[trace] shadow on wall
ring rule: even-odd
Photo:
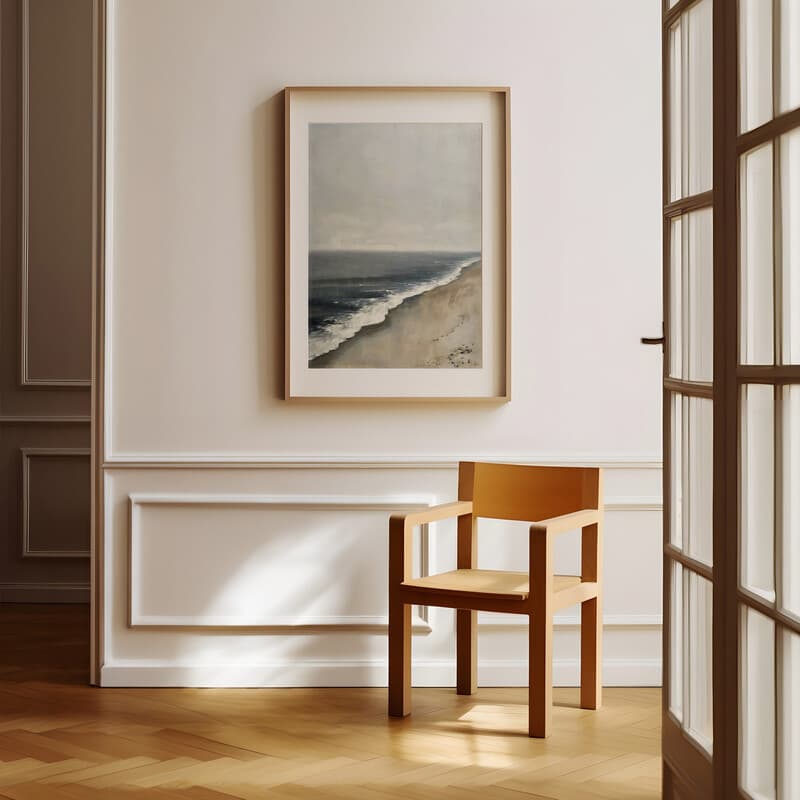
[[[252,117],[252,164],[253,196],[252,203],[255,262],[254,267],[254,302],[256,307],[259,384],[262,389],[262,407],[267,407],[272,399],[283,399],[284,373],[284,354],[282,344],[284,340],[284,172],[284,94],[282,90],[255,108]]]

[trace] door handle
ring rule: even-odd
[[[663,321],[661,326],[662,330],[662,333],[660,337],[641,337],[640,340],[641,344],[646,345],[659,345],[663,348],[665,343],[664,326]]]

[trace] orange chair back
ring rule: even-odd
[[[502,464],[479,462],[459,462],[458,499],[473,501],[473,517],[479,517],[534,522],[581,510],[599,508],[601,500],[600,469],[593,467],[557,467]]]

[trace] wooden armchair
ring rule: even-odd
[[[581,708],[596,709],[601,705],[601,637],[602,475],[598,468],[549,467],[463,462],[459,464],[458,501],[389,519],[389,715],[401,717],[411,713],[411,604],[457,608],[457,693],[472,694],[476,688],[477,659],[476,620],[478,610],[522,614],[529,616],[529,737],[547,737],[552,705],[552,636],[554,612],[581,602]],[[476,522],[479,517],[530,522],[529,573],[476,570],[477,545]],[[420,578],[412,578],[412,534],[414,526],[457,516],[457,570]],[[556,534],[582,528],[581,576],[553,575],[553,541]]]

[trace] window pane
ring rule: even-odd
[[[783,314],[783,358],[785,363],[800,364],[800,129],[794,129],[780,138],[780,164],[781,240]],[[800,22],[800,11],[797,18]],[[800,0],[796,1],[800,7]]]
[[[712,178],[712,34],[711,30],[712,0],[702,0],[684,13],[670,32],[669,42],[670,160],[670,198],[674,199],[710,190]]]
[[[684,255],[683,248],[683,229],[684,217],[680,216],[672,220],[670,231],[670,320],[669,329],[670,339],[669,343],[670,375],[677,378],[685,377],[683,369],[683,350],[685,337],[683,330],[683,321],[684,317],[683,302],[684,285],[683,276]]]
[[[695,381],[711,381],[713,376],[713,212],[709,208],[688,214],[688,311],[687,328],[689,371],[689,379]]]
[[[739,0],[740,18],[739,35],[740,60],[740,130],[745,132],[772,119],[772,6],[771,0]]]
[[[688,682],[688,716],[686,728],[692,737],[707,750],[711,753],[713,738],[713,721],[712,716],[713,702],[712,679],[712,584],[704,578],[687,570],[688,580]]]
[[[687,432],[684,425],[684,408],[687,399],[674,392],[671,396],[671,450],[670,454],[671,466],[670,543],[681,549],[683,545],[683,517],[684,513],[683,496],[684,466],[683,468],[684,440]]]
[[[711,382],[713,375],[713,209],[707,208],[682,215],[671,222],[670,253],[670,374],[674,377],[696,381]]]
[[[688,190],[690,195],[709,190],[712,186],[712,89],[713,85],[712,68],[712,0],[702,0],[686,12],[687,22],[687,102],[688,118],[686,122],[688,150],[687,157]]]
[[[683,673],[684,669],[683,656],[683,607],[683,568],[680,563],[672,562],[671,567],[670,594],[670,652],[669,709],[680,722],[683,718]]]
[[[709,565],[712,565],[712,512],[713,468],[713,404],[711,400],[691,397],[688,401],[689,429],[687,440],[688,448],[688,516],[687,547],[689,555]]]
[[[800,636],[783,628],[782,633],[780,680],[781,693],[778,705],[779,711],[779,795],[780,799],[800,798],[800,727]]]
[[[747,364],[772,364],[774,359],[773,270],[773,163],[772,144],[770,143],[744,154],[741,161],[740,191],[741,211],[741,361]]]
[[[783,520],[782,541],[783,545],[782,570],[782,607],[791,614],[800,618],[800,385],[788,385],[783,388],[783,400],[782,404],[783,416],[782,434],[783,442],[783,485],[782,489],[783,505]]]
[[[745,607],[742,614],[741,701],[741,739],[740,780],[742,788],[758,800],[775,798],[775,634],[773,621],[754,610]]]
[[[713,438],[713,402],[708,399],[682,396],[674,392],[671,396],[671,405],[670,542],[693,557],[711,566],[712,562]]]
[[[742,459],[741,534],[742,538],[741,557],[741,579],[742,585],[770,601],[775,600],[774,583],[774,394],[771,385],[753,385],[744,386],[742,398],[742,434],[741,447]]]
[[[779,112],[784,113],[800,106],[800,0],[779,0],[780,38],[780,81]]]
[[[669,139],[670,173],[670,199],[674,200],[683,196],[683,122],[685,114],[683,108],[683,40],[684,30],[681,18],[670,31],[669,36]]]

